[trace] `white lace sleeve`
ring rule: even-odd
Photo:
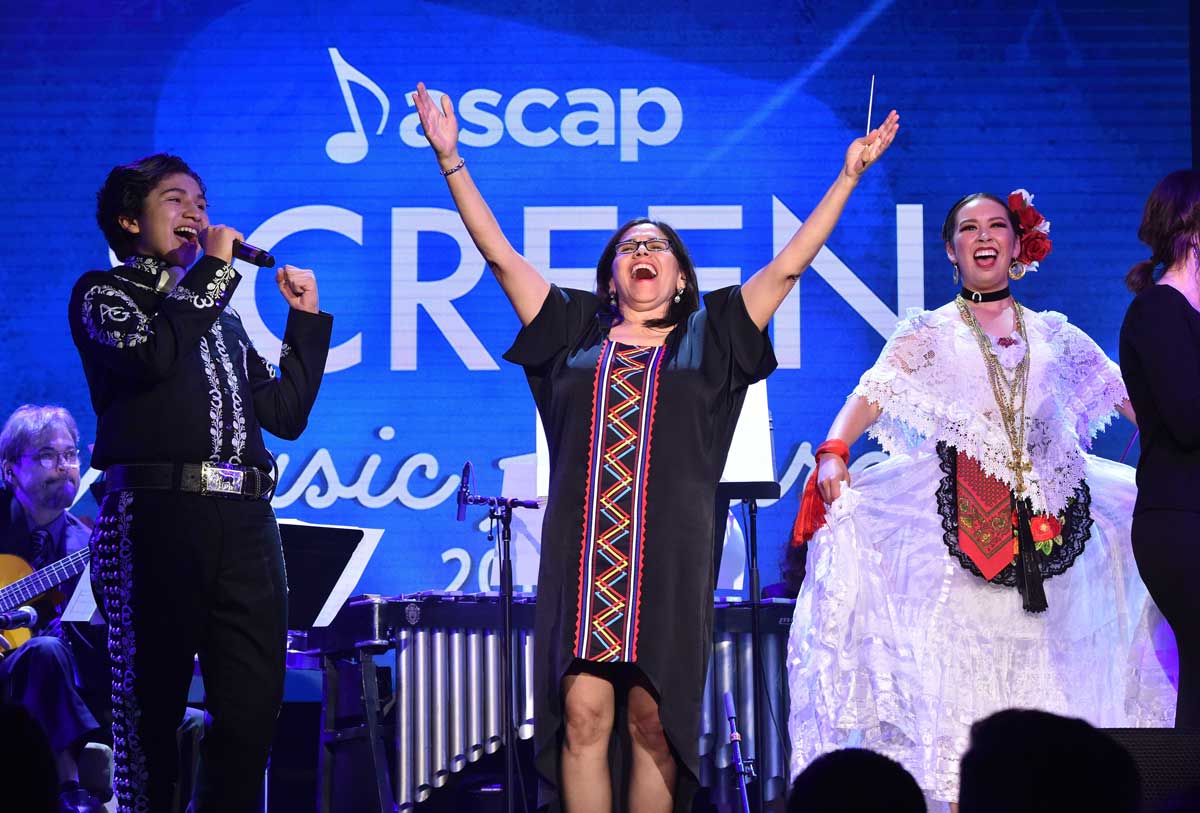
[[[939,346],[942,341],[936,326],[942,317],[929,311],[913,312],[899,322],[874,365],[863,374],[850,397],[859,396],[881,408],[880,416],[867,432],[890,454],[916,447],[934,431],[948,405],[936,395],[952,377],[954,366],[949,358],[944,358]]]
[[[1091,440],[1110,423],[1117,414],[1116,409],[1128,396],[1119,368],[1087,334],[1067,321],[1063,314],[1055,312],[1043,312],[1041,316],[1046,326],[1047,338],[1055,349],[1055,354],[1061,367],[1060,374],[1056,378],[1061,387],[1060,398],[1066,413],[1073,420],[1076,434],[1083,447],[1090,447]]]

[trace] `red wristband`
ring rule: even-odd
[[[820,444],[814,452],[814,461],[821,455],[830,453],[839,455],[848,466],[850,456],[849,451],[849,446],[843,441],[839,439],[829,439]]]
[[[819,456],[823,454],[836,454],[841,457],[844,463],[849,464],[849,447],[844,441],[837,439],[829,439],[818,446],[814,453],[814,462],[813,471],[805,486],[801,502],[792,530],[791,546],[799,546],[808,542],[812,537],[825,523],[825,504],[817,488],[817,473]]]

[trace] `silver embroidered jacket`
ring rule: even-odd
[[[91,465],[101,470],[112,464],[143,462],[227,462],[270,470],[271,462],[260,433],[262,429],[287,440],[297,438],[305,427],[321,381],[330,342],[332,316],[289,310],[278,371],[255,351],[237,313],[227,305],[241,277],[235,269],[218,258],[202,257],[170,293],[159,292],[157,284],[166,264],[150,258],[136,257],[111,270],[86,272],[75,285],[69,307],[69,323],[89,386],[98,427]]]

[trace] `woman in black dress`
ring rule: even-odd
[[[773,371],[776,363],[766,330],[770,318],[824,243],[860,177],[891,143],[899,126],[894,110],[876,131],[851,143],[836,182],[781,253],[747,282],[700,296],[695,270],[678,234],[665,224],[638,218],[614,232],[598,261],[595,293],[552,286],[511,246],[470,177],[457,151],[458,125],[448,96],[438,107],[421,84],[415,98],[420,118],[464,223],[524,326],[504,358],[523,366],[546,431],[551,459],[549,500],[544,521],[535,628],[535,752],[543,801],[572,811],[609,811],[614,805],[608,743],[620,708],[629,731],[629,808],[641,812],[687,809],[697,783],[700,706],[711,642],[713,499],[746,389]]]
[[[1132,544],[1140,575],[1175,634],[1180,662],[1176,728],[1200,728],[1200,468],[1200,170],[1180,170],[1167,176],[1151,191],[1137,237],[1151,249],[1151,258],[1132,267],[1125,280],[1136,296],[1128,310],[1120,333],[1120,366],[1140,427],[1141,453],[1137,469],[1138,494],[1132,528]]]

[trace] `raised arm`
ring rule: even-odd
[[[809,266],[832,232],[850,195],[869,166],[874,163],[891,144],[899,128],[899,116],[893,109],[881,125],[865,137],[853,140],[847,151],[843,168],[818,205],[780,253],[768,264],[754,274],[742,287],[742,295],[750,317],[760,329],[765,329],[773,315],[805,269]]]
[[[880,407],[861,396],[852,396],[846,402],[835,418],[827,434],[826,440],[835,439],[845,442],[848,447],[853,445],[870,426],[876,421],[880,414]],[[816,462],[817,487],[822,498],[827,504],[833,502],[840,494],[843,482],[848,485],[850,481],[850,475],[846,465],[838,454],[826,453],[819,456]]]
[[[433,148],[459,214],[477,248],[492,271],[523,325],[528,325],[539,312],[549,290],[549,285],[539,272],[511,245],[475,184],[457,149],[459,127],[449,96],[442,96],[440,111],[422,82],[418,83],[415,101],[425,136]]]
[[[251,344],[247,349],[247,369],[256,415],[263,428],[280,438],[291,440],[298,438],[305,429],[321,383],[328,355],[333,319],[331,315],[320,311],[317,283],[313,270],[286,265],[276,272],[276,283],[289,308],[279,361],[279,374],[261,357]]]

